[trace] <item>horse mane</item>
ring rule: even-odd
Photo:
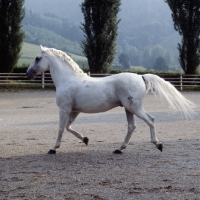
[[[68,55],[64,52],[63,51],[52,48],[48,48],[46,47],[40,46],[41,48],[41,52],[44,53],[48,53],[50,55],[58,57],[62,60],[66,61],[71,67],[75,72],[77,74],[83,76],[87,76],[87,74],[82,71],[82,70],[74,60]]]

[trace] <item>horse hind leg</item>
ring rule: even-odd
[[[89,139],[87,137],[83,137],[82,134],[72,129],[70,125],[71,125],[79,114],[79,112],[71,112],[70,115],[68,123],[66,127],[66,130],[70,132],[75,136],[80,139],[87,145],[88,145]]]
[[[162,153],[163,146],[161,142],[157,139],[155,126],[154,123],[154,117],[147,113],[142,109],[138,109],[135,111],[135,115],[143,120],[149,125],[150,129],[151,138],[151,142],[156,145],[156,146]]]
[[[121,154],[122,153],[124,149],[126,149],[127,146],[132,135],[132,134],[136,127],[135,124],[135,119],[133,114],[127,110],[124,111],[126,111],[126,115],[128,124],[128,129],[126,137],[125,137],[124,141],[119,148],[114,151],[113,153],[117,154]]]

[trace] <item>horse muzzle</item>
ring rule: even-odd
[[[32,69],[28,69],[26,73],[27,78],[30,80],[34,80],[36,75],[37,75],[36,71]]]

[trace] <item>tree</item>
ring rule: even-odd
[[[168,71],[168,66],[165,58],[161,56],[157,58],[154,65],[154,69],[160,71]]]
[[[115,55],[116,51],[116,43],[118,24],[120,20],[117,19],[117,15],[120,9],[121,0],[86,0],[81,4],[82,14],[83,12],[85,22],[81,24],[81,29],[83,30],[85,39],[82,42],[82,46],[83,52],[87,58],[89,67],[91,73],[104,73],[108,71],[111,65]]]
[[[130,63],[128,55],[124,53],[121,53],[118,58],[119,58],[119,62],[123,67],[123,69],[129,69],[130,67]]]
[[[22,7],[24,3],[24,0],[0,0],[0,62],[0,72],[5,73],[11,72],[17,63],[17,62],[19,58],[23,40],[25,35],[23,31],[21,29],[22,25],[21,24],[22,19],[24,18],[25,12],[24,8]]]
[[[179,33],[182,37],[182,44],[178,44],[179,56],[179,61],[182,68],[186,74],[193,74],[197,73],[197,70],[200,63],[200,1],[198,0],[166,0],[169,6],[172,11],[172,18],[174,22],[174,26],[175,30],[179,32]]]
[[[136,47],[129,44],[127,44],[126,47],[126,51],[130,61],[130,64],[135,66],[139,66],[141,65],[141,61],[142,55],[141,53]]]

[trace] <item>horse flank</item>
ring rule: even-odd
[[[46,53],[52,56],[54,56],[58,57],[62,60],[66,61],[71,67],[75,72],[77,75],[86,76],[87,76],[87,74],[83,72],[81,68],[80,68],[76,62],[74,62],[72,58],[64,52],[63,51],[52,48],[49,48],[41,46],[41,51],[42,53]]]

